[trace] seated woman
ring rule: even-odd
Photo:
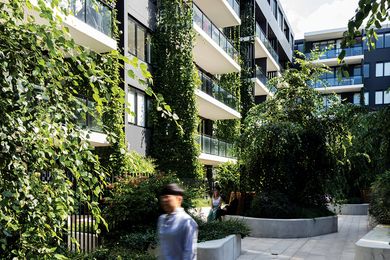
[[[220,195],[218,190],[214,190],[211,202],[211,209],[207,218],[207,220],[208,222],[213,221],[217,219],[221,220],[219,214],[217,214],[219,211],[222,203],[222,199]]]

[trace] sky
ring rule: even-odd
[[[279,0],[293,29],[295,35],[295,39],[302,39],[305,32],[309,32],[330,29],[346,27],[349,19],[354,15],[358,5],[358,0]]]

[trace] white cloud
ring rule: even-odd
[[[315,31],[329,29],[347,27],[348,20],[355,14],[355,10],[358,6],[358,0],[280,0],[281,3],[295,34],[295,39],[302,39],[305,32]]]

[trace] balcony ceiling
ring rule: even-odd
[[[207,16],[217,27],[222,28],[226,27],[237,26],[241,24],[241,21],[239,17],[233,9],[229,4],[227,0],[194,0],[194,2]]]
[[[241,117],[240,113],[209,95],[201,90],[197,89],[195,93],[196,93],[196,100],[198,111],[199,116],[209,119],[214,120],[236,119],[240,119]]]
[[[272,71],[280,71],[280,69],[281,69],[279,65],[275,60],[271,54],[265,46],[263,42],[262,43],[259,37],[255,37],[255,58],[267,58],[267,72]]]

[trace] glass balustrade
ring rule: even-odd
[[[315,88],[319,88],[330,87],[339,86],[352,85],[363,84],[363,77],[361,76],[352,76],[348,78],[343,78],[340,80],[337,78],[329,78],[320,80],[314,83],[312,81],[309,85]]]
[[[113,24],[112,8],[102,2],[98,0],[61,0],[60,7],[63,8],[68,9],[75,17],[108,36],[112,37],[112,22]],[[46,0],[49,2],[51,0]]]
[[[208,154],[213,155],[230,158],[235,158],[233,154],[233,144],[228,143],[206,135],[201,134],[203,135],[198,135],[197,134],[196,139],[199,144],[201,148],[201,152],[204,153]]]
[[[233,9],[236,14],[240,17],[240,7],[239,3],[235,0],[227,0],[227,1],[229,4]]]
[[[325,51],[319,58],[320,60],[322,59],[326,59],[337,58],[343,49],[339,48],[335,49],[330,49]],[[361,46],[354,46],[356,47],[345,48],[345,57],[355,56],[359,55],[363,55],[363,47]],[[306,56],[309,57],[311,56],[311,53],[306,53]]]
[[[260,39],[263,43],[272,56],[279,65],[279,56],[276,52],[272,46],[270,42],[266,36],[266,35],[263,31],[259,25],[259,24],[256,23],[256,36],[260,38]]]
[[[238,52],[233,46],[233,45],[229,40],[209,19],[194,3],[193,5],[193,9],[194,13],[193,20],[206,34],[234,60],[238,63],[239,61],[239,56]]]
[[[238,102],[236,97],[221,87],[214,81],[209,77],[207,75],[200,71],[198,71],[202,84],[200,85],[200,89],[204,92],[221,102],[230,107],[236,110],[237,110],[238,106]]]

